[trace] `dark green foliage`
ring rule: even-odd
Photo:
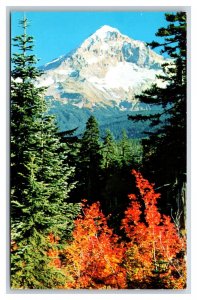
[[[43,94],[44,90],[36,86],[36,79],[41,73],[35,68],[36,57],[28,53],[33,49],[32,38],[26,34],[27,20],[25,17],[21,22],[24,33],[20,36],[14,38],[15,45],[18,47],[19,53],[13,55],[12,61],[13,65],[11,87],[11,139],[10,143],[11,151],[11,235],[11,239],[16,245],[16,249],[11,256],[11,282],[13,288],[42,288],[47,286],[39,276],[44,272],[56,280],[48,265],[49,259],[46,255],[46,251],[47,247],[46,242],[47,235],[52,232],[57,235],[62,239],[68,239],[73,228],[73,221],[79,210],[78,206],[65,201],[73,185],[68,184],[68,180],[71,176],[73,172],[73,168],[69,168],[66,162],[66,157],[67,153],[64,145],[60,143],[54,118],[55,117],[47,115],[47,109]],[[53,282],[48,282],[48,285],[53,285]],[[32,277],[28,274],[35,274]],[[37,251],[33,250],[37,247]]]
[[[133,159],[131,155],[130,143],[126,132],[124,129],[122,132],[122,138],[119,143],[120,155],[121,164],[124,165],[132,164],[131,163],[132,159]]]
[[[85,198],[92,201],[98,200],[99,194],[99,187],[101,171],[102,158],[101,151],[101,147],[99,131],[98,125],[96,119],[91,115],[86,124],[86,129],[80,142],[80,148],[78,156],[78,167],[76,171],[77,180],[81,190],[81,198]]]
[[[11,281],[13,289],[51,289],[58,288],[65,283],[65,275],[61,271],[61,270],[56,268],[51,264],[51,260],[49,256],[47,256],[48,249],[52,247],[50,244],[48,239],[44,238],[42,234],[35,230],[33,230],[31,236],[20,241],[17,245],[17,247],[14,243],[11,252]]]
[[[118,142],[114,140],[110,130],[106,130],[106,135],[104,139],[102,150],[103,158],[103,168],[101,199],[102,207],[106,214],[112,213],[111,224],[117,231],[122,214],[128,204],[128,199],[127,195],[131,192],[131,183],[130,170],[135,167],[139,168],[141,167],[142,153],[142,148],[141,144],[139,140],[129,139],[125,131],[123,129],[121,138]]]
[[[185,193],[186,171],[186,12],[179,12],[171,14],[166,14],[166,19],[170,24],[165,28],[160,28],[156,34],[157,36],[164,37],[164,42],[160,43],[154,42],[150,44],[152,48],[161,47],[161,53],[167,53],[170,58],[168,62],[163,65],[164,75],[158,77],[167,84],[163,88],[153,85],[151,89],[147,90],[141,95],[138,96],[139,100],[147,104],[158,105],[162,106],[163,110],[156,114],[146,118],[140,115],[130,118],[137,121],[147,119],[151,121],[152,133],[149,132],[149,137],[143,141],[144,149],[144,168],[152,177],[152,181],[156,182],[157,186],[162,188],[163,199],[160,205],[171,214],[171,210],[176,216],[182,214],[180,226],[185,226],[184,222],[185,216]]]
[[[119,228],[119,224],[124,210],[128,203],[128,199],[127,195],[131,192],[130,177],[130,170],[134,167],[140,168],[142,155],[142,147],[140,141],[129,139],[124,131],[122,133],[121,141],[115,141],[114,137],[109,129],[106,130],[105,135],[102,139],[99,134],[98,125],[94,117],[90,117],[87,123],[82,139],[74,140],[74,136],[70,141],[73,141],[72,149],[80,148],[78,154],[73,161],[76,167],[76,188],[71,193],[71,198],[78,202],[85,197],[90,201],[100,200],[103,211],[107,214],[112,213],[113,217],[111,221],[116,229]]]
[[[112,168],[113,166],[117,164],[117,160],[118,152],[117,146],[113,136],[110,130],[108,128],[106,131],[106,134],[103,140],[102,152],[103,156],[103,160],[102,161],[104,170],[105,169]]]

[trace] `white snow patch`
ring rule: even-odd
[[[105,51],[109,49],[109,44],[105,43],[101,43],[100,48],[100,49],[105,50]]]
[[[150,81],[161,84],[160,80],[156,79],[156,74],[158,74],[162,72],[160,71],[155,72],[155,70],[142,68],[139,67],[134,64],[125,62],[120,62],[115,66],[111,67],[106,74],[104,78],[99,78],[95,76],[91,76],[87,78],[88,81],[98,89],[106,93],[106,92],[110,93],[113,98],[120,98],[116,94],[112,89],[116,89],[120,88],[126,90],[124,91],[129,91],[129,89],[132,89],[140,86],[141,85],[145,84]]]
[[[45,79],[44,78],[41,82],[40,80],[37,86],[40,87],[44,87],[45,86],[46,87],[51,85],[54,84],[54,80],[50,77],[49,77]]]
[[[105,77],[105,84],[110,88],[116,88],[120,87],[128,91],[129,87],[135,87],[144,82],[148,79],[153,81],[155,78],[155,71],[153,70],[138,67],[136,70],[136,64],[134,69],[133,64],[125,62],[120,62],[115,66],[111,67],[108,71]]]
[[[120,34],[120,31],[117,29],[107,25],[105,25],[103,26],[97,30],[94,34],[95,35],[99,36],[101,38],[105,38],[108,31],[109,32],[115,32]]]
[[[54,74],[55,73],[59,75],[69,75],[73,70],[72,69],[68,69],[60,70],[56,69],[58,70],[55,70]]]
[[[116,92],[110,91],[110,95],[111,95],[113,99],[118,99],[116,100],[120,99],[120,96],[115,93]]]
[[[87,57],[86,60],[88,64],[93,64],[98,62],[98,57],[97,57],[91,56],[93,57]]]
[[[84,104],[84,101],[82,101],[78,103],[73,103],[72,105],[76,106],[80,108],[83,108]]]
[[[45,64],[44,67],[45,67],[51,64],[59,61],[60,60],[62,60],[60,59],[64,56],[63,55],[55,59],[50,62]]]

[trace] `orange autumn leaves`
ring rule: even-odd
[[[155,192],[153,185],[143,178],[141,174],[133,169],[132,173],[135,177],[136,181],[136,185],[139,191],[138,196],[133,194],[129,195],[130,203],[121,224],[121,228],[126,234],[127,240],[123,240],[112,232],[114,231],[108,227],[107,219],[101,211],[99,202],[88,205],[86,199],[82,203],[82,212],[75,222],[75,228],[73,232],[73,240],[60,252],[61,260],[58,256],[57,250],[50,253],[53,264],[64,272],[66,279],[64,288],[79,289],[107,289],[144,288],[160,288],[181,289],[185,288],[186,280],[186,269],[184,256],[186,251],[185,239],[179,235],[176,227],[171,221],[170,217],[163,215],[158,211],[157,204],[157,199],[161,196]],[[58,242],[54,238],[54,244]]]
[[[155,193],[153,184],[149,184],[148,180],[144,179],[140,173],[133,170],[132,173],[136,179],[136,185],[139,191],[138,198],[135,194],[128,195],[131,201],[129,206],[125,213],[125,217],[122,221],[122,227],[130,241],[126,244],[127,251],[124,265],[127,271],[127,276],[130,289],[131,288],[172,288],[181,289],[185,287],[186,281],[186,268],[184,255],[186,251],[186,245],[185,238],[180,236],[175,226],[171,221],[170,217],[162,214],[158,211],[157,204],[157,200],[161,194]]]
[[[65,250],[65,255],[67,259],[67,269],[72,277],[72,281],[67,286],[71,288],[126,288],[126,271],[121,265],[124,255],[125,250],[123,244],[119,243],[119,239],[108,226],[106,218],[100,210],[100,205],[98,202],[88,206],[84,200],[82,206],[83,215],[79,216],[75,223],[75,229],[73,233],[73,241]]]

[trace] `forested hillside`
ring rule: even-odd
[[[43,73],[36,67],[37,59],[33,53],[34,49],[33,37],[28,35],[28,21],[25,16],[20,22],[22,34],[14,38],[13,42],[16,52],[12,54],[11,86],[10,145],[10,220],[11,236],[10,269],[10,285],[12,289],[185,289],[187,280],[186,261],[186,173],[186,14],[182,12],[166,14],[167,27],[158,29],[156,36],[163,37],[164,43],[153,42],[150,47],[160,47],[162,53],[167,53],[170,59],[163,66],[163,75],[159,75],[159,79],[166,83],[162,88],[155,85],[136,97],[142,102],[154,107],[151,113],[132,114],[128,118],[126,131],[123,127],[114,138],[113,128],[101,127],[96,117],[90,114],[82,132],[77,132],[77,128],[72,128],[68,131],[61,131],[56,120],[56,109],[62,110],[59,102],[52,111],[46,96],[46,89],[35,84]],[[128,136],[129,123],[133,121],[130,131]]]

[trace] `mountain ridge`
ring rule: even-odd
[[[84,110],[84,114],[87,115],[87,109],[91,113],[95,113],[99,110],[107,110],[111,112],[112,107],[117,109],[126,116],[129,112],[145,109],[150,109],[143,106],[136,100],[135,95],[139,94],[153,83],[163,86],[162,81],[156,77],[162,74],[162,70],[161,66],[166,60],[160,55],[151,50],[144,42],[135,40],[123,34],[117,29],[107,25],[104,25],[92,34],[77,48],[65,55],[53,60],[42,67],[44,73],[39,80],[38,85],[47,87],[46,96],[53,104],[53,106],[57,106],[56,100],[64,105],[61,109],[65,110],[65,114],[69,113],[65,119],[65,125],[68,121],[74,124],[74,107]],[[68,124],[65,129],[70,128]]]
[[[120,33],[120,31],[109,26],[104,25],[89,37],[76,49],[67,54],[44,65],[43,69],[45,73],[41,78],[41,84],[45,86],[50,86],[46,95],[52,95],[56,100],[68,102],[69,100],[68,94],[81,94],[80,101],[75,101],[74,105],[89,107],[96,105],[112,105],[111,101],[115,100],[118,103],[123,100],[130,102],[135,101],[134,96],[155,81],[159,82],[155,76],[161,74],[161,65],[164,61],[164,58],[145,46],[144,42],[134,40]]]

